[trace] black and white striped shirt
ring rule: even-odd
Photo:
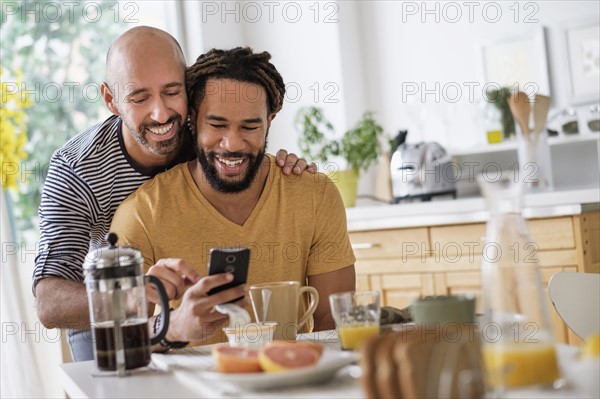
[[[135,168],[125,149],[121,132],[121,117],[111,116],[106,120],[77,135],[55,152],[51,160],[42,195],[39,211],[41,236],[33,278],[33,287],[41,279],[47,277],[60,277],[70,280],[83,282],[83,262],[89,250],[105,246],[104,238],[110,227],[112,218],[119,204],[143,183],[152,177],[152,174],[145,174]]]

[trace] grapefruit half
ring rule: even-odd
[[[265,372],[279,372],[313,366],[317,364],[320,358],[320,351],[311,345],[282,342],[275,341],[259,350],[258,360],[261,367]]]
[[[215,367],[217,371],[224,373],[247,373],[260,372],[261,368],[258,359],[258,350],[239,347],[232,347],[227,344],[219,344],[212,348],[212,354],[215,361]]]

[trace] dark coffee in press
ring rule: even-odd
[[[151,351],[148,324],[145,320],[140,320],[139,323],[135,322],[122,327],[123,341],[126,369],[128,370],[146,366],[151,362]],[[117,369],[115,349],[114,330],[113,322],[104,322],[93,327],[96,348],[97,364],[98,368],[103,371],[113,371]]]

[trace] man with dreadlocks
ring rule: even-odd
[[[106,61],[106,82],[102,84],[101,91],[107,107],[114,115],[74,137],[53,155],[44,187],[39,211],[41,236],[33,279],[33,288],[36,299],[38,317],[47,328],[67,328],[73,357],[76,361],[93,359],[92,338],[89,329],[89,310],[83,276],[83,262],[88,251],[105,245],[104,240],[117,205],[143,183],[159,173],[177,164],[194,158],[192,140],[186,123],[188,108],[185,86],[185,60],[179,44],[171,35],[159,29],[143,26],[128,30],[111,44]],[[163,260],[164,267],[157,269],[157,277],[162,278],[160,271],[171,268],[192,280],[199,277],[189,266],[179,261]],[[286,161],[286,173],[290,173],[297,157],[290,153]],[[301,174],[307,164],[300,158],[293,172]],[[278,156],[279,165],[283,167],[286,154],[284,150]],[[174,298],[177,292],[170,290],[170,297]]]
[[[116,213],[111,228],[122,239],[122,243],[135,245],[142,252],[148,268],[163,258],[179,257],[196,267],[199,274],[205,275],[209,252],[212,247],[249,246],[252,252],[247,284],[293,280],[316,287],[320,295],[320,302],[314,314],[314,329],[319,330],[334,328],[334,324],[328,304],[328,297],[331,293],[355,289],[354,256],[349,242],[344,206],[335,185],[323,174],[286,177],[275,165],[274,157],[265,153],[269,131],[273,119],[282,107],[285,90],[283,78],[271,63],[269,52],[255,53],[250,48],[237,48],[230,50],[212,50],[198,58],[186,73],[192,132],[195,140],[197,159],[175,167],[145,184],[121,204]],[[214,322],[212,306],[236,298],[243,290],[232,289],[208,297],[208,292],[217,282],[204,284],[204,277],[184,293],[179,308],[173,310],[167,340],[210,343],[224,339],[219,333],[225,321]]]

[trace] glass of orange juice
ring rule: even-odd
[[[356,350],[369,337],[375,335],[379,332],[380,310],[380,296],[379,291],[353,291],[331,294],[329,298],[332,314],[337,327],[340,344],[343,350]]]

